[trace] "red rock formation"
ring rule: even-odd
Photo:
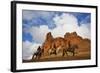
[[[65,39],[61,37],[58,37],[54,39],[53,43],[54,43],[56,47],[63,46],[65,46]]]
[[[60,37],[53,38],[52,34],[51,33],[50,31],[48,34],[47,32],[46,38],[42,46],[44,50],[44,54],[47,55],[48,54],[48,50],[54,46],[54,44],[56,48],[60,46],[67,47],[68,47],[68,44],[69,40],[72,46],[74,44],[79,46],[79,51],[86,50],[88,50],[86,49],[90,50],[90,45],[91,47],[90,43],[91,43],[89,39],[84,39],[75,32],[70,33],[66,33],[64,36],[64,38]]]
[[[73,33],[67,33],[64,35],[64,39],[71,42],[71,44],[78,44],[83,40],[82,37],[78,36],[76,32],[71,32]]]
[[[53,37],[51,33],[52,32],[47,33],[46,38],[46,39],[43,44],[42,47],[44,50],[44,54],[47,55],[48,48],[49,49],[50,49],[53,41]]]

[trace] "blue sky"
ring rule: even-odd
[[[23,14],[22,18],[23,16],[22,21],[23,35],[22,39],[24,40],[22,41],[26,41],[27,40],[31,42],[35,42],[35,38],[34,40],[31,34],[26,32],[25,30],[26,30],[32,27],[41,27],[39,26],[44,25],[48,26],[48,28],[52,30],[52,29],[56,28],[56,24],[55,24],[54,20],[53,20],[56,15],[59,16],[60,16],[64,13],[70,14],[74,16],[74,18],[75,16],[78,22],[77,26],[78,25],[79,26],[83,25],[81,24],[88,25],[88,23],[90,28],[91,19],[89,18],[91,18],[91,14],[89,13],[84,13],[70,12],[62,12],[48,11],[42,11],[28,10],[23,10],[23,12],[22,16]]]

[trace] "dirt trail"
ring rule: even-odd
[[[75,56],[69,55],[62,56],[61,54],[56,55],[52,54],[54,55],[44,56],[43,56],[39,59],[33,59],[29,61],[24,61],[26,60],[22,61],[25,63],[30,62],[40,62],[53,61],[62,61],[75,60],[83,60],[90,59],[91,58],[89,50],[88,52],[80,52],[75,54]]]

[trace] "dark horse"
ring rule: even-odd
[[[44,50],[40,48],[42,47],[39,46],[37,50],[33,55],[32,59],[39,59],[41,56]]]
[[[78,49],[78,46],[77,45],[73,45],[67,49],[67,52],[69,52],[73,54],[74,57],[75,55],[75,49]]]
[[[68,56],[68,52],[72,53],[74,57],[75,55],[75,49],[78,49],[78,45],[71,45],[69,40],[68,44],[68,48],[64,49],[63,52],[63,57],[66,53]]]

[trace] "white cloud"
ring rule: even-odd
[[[84,38],[89,38],[90,40],[90,30],[88,26],[90,25],[88,24],[81,24],[81,26],[78,26],[78,22],[77,18],[73,15],[68,13],[64,13],[60,16],[58,16],[56,15],[54,19],[55,23],[57,27],[54,29],[52,31],[54,37],[61,36],[61,37],[67,32],[72,32],[76,31],[78,35],[82,36]]]
[[[88,25],[86,24],[81,24],[81,26],[78,26],[78,22],[77,18],[73,15],[68,13],[63,13],[63,14],[59,16],[57,14],[53,19],[56,25],[56,28],[52,29],[49,29],[47,25],[41,25],[40,27],[36,27],[34,26],[30,28],[29,33],[34,37],[32,38],[36,41],[34,42],[43,43],[44,42],[46,34],[49,32],[51,32],[54,38],[55,37],[59,37],[57,36],[63,37],[66,32],[72,32],[76,31],[78,35],[82,36],[84,38],[89,38],[90,40],[90,29],[88,27],[89,23]]]
[[[33,43],[28,41],[24,41],[23,44],[22,55],[22,59],[25,60],[30,60],[35,52],[37,51],[37,48],[42,44]]]
[[[75,31],[78,27],[77,23],[78,24],[77,18],[76,20],[76,17],[71,14],[67,13],[63,13],[61,16],[57,16],[57,14],[54,19],[53,19],[57,27],[56,28],[52,30],[52,32],[54,36],[55,37],[59,36],[63,37],[66,32],[71,32]]]
[[[82,25],[78,28],[77,29],[77,33],[84,38],[89,38],[90,40],[91,36],[91,33],[90,28],[89,26],[88,28],[89,24],[80,24]]]
[[[35,18],[42,17],[42,18],[47,19],[49,16],[49,18],[53,16],[54,14],[54,12],[41,11],[43,12],[39,11],[27,10],[23,10],[23,19],[30,20]]]
[[[58,26],[71,25],[78,26],[76,25],[78,21],[77,21],[76,17],[71,14],[67,13],[64,13],[60,16],[56,15],[53,20],[54,20],[55,24]]]
[[[50,31],[48,27],[49,26],[43,25],[39,26],[41,27],[35,27],[35,26],[29,29],[29,31],[32,36],[34,41],[38,43],[40,43],[44,42],[46,34]]]

